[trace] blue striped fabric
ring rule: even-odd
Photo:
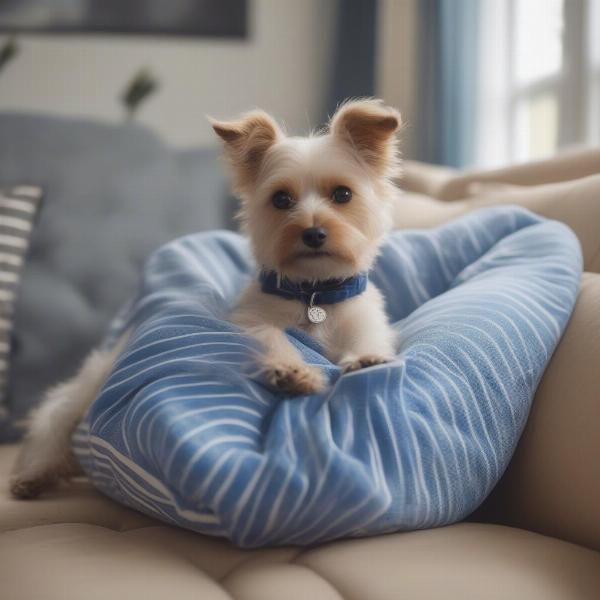
[[[400,334],[397,358],[393,362],[342,376],[338,367],[327,360],[314,341],[297,330],[288,333],[309,363],[321,366],[332,382],[325,394],[291,398],[275,394],[253,379],[253,343],[227,321],[227,312],[254,271],[246,241],[235,233],[219,232],[189,236],[162,247],[147,262],[139,295],[116,321],[110,339],[131,326],[133,334],[107,383],[73,438],[77,457],[97,488],[118,501],[170,523],[207,534],[228,537],[243,548],[275,544],[309,544],[335,538],[439,526],[463,519],[480,504],[504,472],[527,418],[534,392],[572,311],[581,275],[580,246],[569,228],[515,207],[485,209],[433,230],[397,232],[390,235],[371,277],[385,295],[390,318]]]

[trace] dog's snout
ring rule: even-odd
[[[327,237],[327,233],[326,230],[320,227],[311,227],[304,230],[302,234],[302,239],[304,244],[312,248],[319,248],[324,244]]]

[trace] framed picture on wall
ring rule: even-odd
[[[0,0],[0,32],[125,34],[130,35],[140,34],[174,36],[202,36],[243,38],[247,37],[247,26],[248,0]]]

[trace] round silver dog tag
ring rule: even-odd
[[[319,324],[326,320],[327,316],[326,311],[322,308],[317,306],[310,306],[307,311],[307,316],[309,321],[314,324]]]

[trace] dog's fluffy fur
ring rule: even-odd
[[[342,105],[332,118],[326,131],[304,138],[286,136],[275,121],[263,111],[252,111],[233,121],[211,121],[215,131],[222,140],[233,178],[233,189],[242,201],[240,216],[259,267],[294,281],[311,281],[346,278],[369,269],[391,224],[391,208],[398,191],[391,180],[398,174],[399,162],[396,134],[400,126],[400,113],[376,100],[355,100]],[[300,327],[318,339],[330,358],[349,371],[389,361],[394,353],[393,334],[387,322],[381,295],[371,283],[361,295],[326,307],[328,319],[319,324],[309,323],[304,303],[261,292],[258,282],[253,282],[245,292],[231,318],[258,341],[264,350],[259,359],[261,372],[271,386],[291,394],[319,392],[326,384],[319,369],[306,364],[284,334],[287,327]],[[69,478],[78,471],[70,449],[71,434],[99,390],[124,344],[123,339],[112,352],[92,352],[75,378],[49,391],[45,400],[32,417],[28,434],[15,466],[11,483],[12,494],[21,498],[31,498],[63,478]],[[326,242],[316,251],[303,244],[302,233],[309,227],[320,227],[327,231]],[[292,199],[291,207],[284,210],[274,207],[272,200],[274,193],[285,191]],[[331,196],[340,185],[350,189],[353,197],[346,203],[335,203]]]

